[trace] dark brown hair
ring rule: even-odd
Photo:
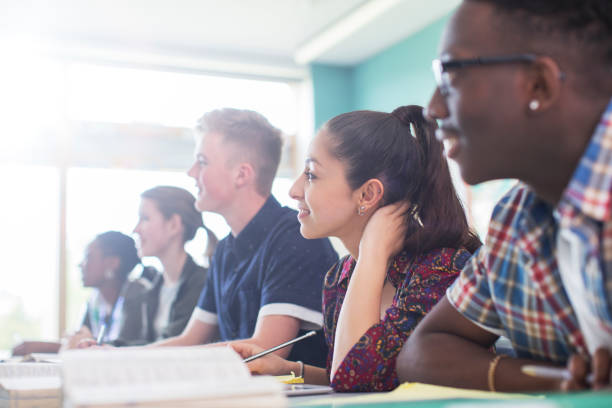
[[[264,116],[254,111],[229,108],[224,108],[207,112],[198,121],[196,130],[201,133],[217,133],[223,136],[224,141],[232,142],[247,153],[256,172],[256,184],[257,192],[264,197],[269,195],[280,162],[282,142],[281,131],[273,126]]]
[[[184,228],[183,233],[183,243],[187,242],[193,239],[199,227],[204,228],[207,234],[207,246],[205,255],[210,259],[216,247],[218,240],[215,234],[203,224],[202,215],[195,207],[195,198],[190,192],[182,188],[171,186],[156,186],[142,193],[141,197],[154,201],[157,207],[166,219],[168,219],[175,214],[179,215]]]
[[[331,138],[332,154],[347,166],[346,180],[354,191],[369,179],[378,178],[384,185],[383,205],[404,201],[411,204],[405,218],[407,225],[405,248],[414,254],[421,254],[436,248],[465,248],[473,253],[482,243],[469,228],[465,213],[454,188],[442,145],[435,137],[436,123],[424,119],[422,107],[413,105],[398,108],[391,113],[368,111],[354,111],[337,116],[326,123],[323,128]]]

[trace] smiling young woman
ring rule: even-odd
[[[435,137],[436,124],[423,118],[422,107],[406,106],[389,113],[366,111],[351,112],[335,117],[325,124],[310,145],[303,174],[295,181],[290,193],[298,202],[300,231],[305,238],[338,237],[351,254],[340,260],[327,274],[323,291],[325,336],[329,349],[326,370],[306,365],[304,369],[305,382],[329,384],[338,391],[371,391],[390,390],[399,384],[394,362],[402,346],[416,325],[444,294],[474,250],[480,246],[480,241],[469,229],[465,214],[454,189],[442,145]],[[284,360],[276,356],[267,356],[249,363],[253,373],[282,374],[290,371],[301,372],[301,363]],[[252,345],[236,345],[236,350],[246,357],[260,350]]]

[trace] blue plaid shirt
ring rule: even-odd
[[[558,232],[566,228],[581,240],[586,250],[580,260],[580,274],[586,288],[588,311],[596,318],[600,329],[612,332],[612,100],[601,119],[570,182],[557,206],[553,207],[542,200],[525,184],[519,183],[506,194],[494,209],[485,244],[470,260],[459,277],[447,292],[448,299],[460,313],[486,330],[509,338],[518,357],[565,363],[572,353],[587,354],[587,346],[558,270],[556,249]]]

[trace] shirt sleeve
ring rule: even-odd
[[[321,329],[323,320],[321,300],[324,276],[329,269],[337,260],[337,255],[327,239],[319,239],[307,240],[300,235],[298,222],[291,222],[283,233],[276,237],[268,255],[268,264],[265,272],[260,305],[259,317],[267,315],[287,315],[302,320],[302,329]]]
[[[496,309],[491,295],[486,265],[487,257],[486,247],[482,246],[467,263],[460,275],[451,287],[447,290],[447,298],[452,306],[461,314],[482,328],[497,335],[503,335],[504,333],[502,324]]]
[[[420,321],[444,295],[446,290],[456,278],[460,270],[449,259],[441,264],[438,257],[429,258],[414,268],[400,288],[394,300],[394,305],[387,310],[385,318],[380,322],[370,327],[349,352],[338,368],[330,384],[334,390],[344,392],[360,392],[387,391],[396,388],[399,384],[396,368],[396,359],[406,340]]]

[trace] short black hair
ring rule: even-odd
[[[491,4],[500,13],[514,17],[520,26],[529,31],[542,35],[558,35],[565,36],[580,45],[580,49],[584,52],[590,52],[595,58],[599,57],[601,62],[612,68],[612,1],[608,0],[468,0]]]
[[[95,240],[99,245],[103,254],[106,256],[116,256],[119,258],[120,264],[118,272],[118,277],[120,281],[125,281],[133,268],[141,262],[137,252],[135,241],[130,237],[118,231],[107,231],[96,236]]]

